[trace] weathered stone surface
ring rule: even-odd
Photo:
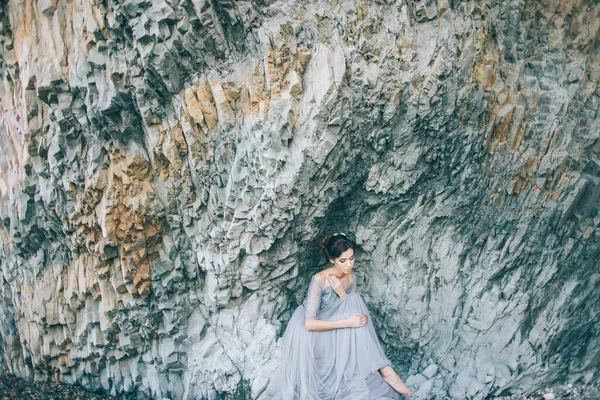
[[[353,232],[360,247],[357,274],[391,361],[420,398],[482,399],[489,395],[526,392],[567,380],[597,381],[600,356],[599,318],[600,188],[600,100],[599,3],[580,0],[536,2],[469,1],[347,1],[343,2],[165,1],[0,1],[0,370],[39,380],[49,376],[113,394],[131,392],[142,398],[245,398],[259,394],[278,362],[277,339],[318,265],[317,240],[331,231]]]

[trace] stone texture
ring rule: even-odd
[[[597,381],[600,356],[599,286],[600,102],[599,3],[580,0],[536,2],[470,1],[265,1],[26,1],[0,0],[0,370],[39,380],[48,376],[112,394],[131,393],[141,398],[249,398],[261,392],[278,361],[277,339],[320,263],[316,250],[319,238],[333,231],[353,232],[360,247],[357,273],[381,338],[393,363],[420,398],[483,399],[487,396],[526,393],[564,381]]]

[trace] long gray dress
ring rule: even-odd
[[[291,318],[282,339],[282,358],[278,369],[266,389],[257,399],[262,400],[351,400],[399,399],[403,397],[393,390],[382,378],[377,370],[391,363],[382,349],[371,321],[368,309],[361,296],[355,292],[356,282],[354,273],[352,273],[352,282],[346,289],[347,296],[340,298],[331,287],[327,287],[313,276],[304,303],[297,308]],[[327,331],[306,331],[305,321],[311,319],[332,321],[344,319],[356,313],[368,315],[367,325],[360,328],[346,328]]]

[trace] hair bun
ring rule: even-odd
[[[354,249],[356,245],[353,241],[349,239],[347,235],[343,233],[333,233],[323,238],[320,243],[320,252],[324,255],[327,260],[331,260],[339,257],[341,253],[349,249]]]
[[[322,239],[320,243],[320,253],[324,255],[327,258],[329,258],[326,248],[327,245],[329,241],[335,234],[330,234]]]

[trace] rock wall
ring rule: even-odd
[[[420,398],[482,399],[492,395],[525,392],[554,382],[598,380],[600,358],[600,270],[600,116],[600,5],[595,1],[388,0],[368,1],[210,0],[0,0],[0,28],[0,369],[33,379],[53,378],[112,393],[137,393],[140,398],[252,398],[263,389],[279,358],[276,344],[294,307],[302,300],[310,275],[324,265],[316,250],[318,240],[329,232],[349,232],[359,244],[357,274],[389,357]]]

